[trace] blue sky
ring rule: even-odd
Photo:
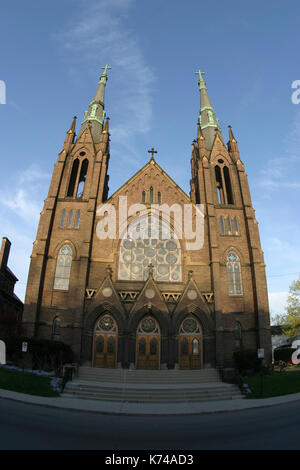
[[[61,150],[65,135],[74,115],[78,116],[78,126],[94,93],[102,66],[108,63],[112,68],[107,85],[105,103],[111,126],[110,195],[150,159],[147,150],[153,146],[158,150],[156,159],[165,171],[189,194],[191,144],[196,135],[196,127],[199,110],[199,94],[195,72],[199,68],[204,71],[209,94],[227,143],[227,126],[231,123],[248,176],[252,199],[259,225],[266,265],[271,314],[282,313],[290,283],[300,274],[299,226],[300,172],[300,106],[292,103],[292,82],[300,79],[300,67],[298,57],[300,4],[296,1],[243,1],[157,0],[69,0],[45,2],[12,0],[1,7],[0,30],[1,65],[0,78],[6,85],[6,104],[0,104],[1,148],[0,211],[1,236],[7,236],[12,243],[9,265],[18,277],[16,293],[23,301],[31,252],[39,218],[57,156]]]

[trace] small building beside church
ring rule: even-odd
[[[32,253],[26,295],[23,324],[27,335],[62,340],[71,346],[78,363],[95,367],[157,369],[170,368],[194,369],[217,367],[228,377],[234,372],[233,352],[240,349],[264,348],[266,361],[271,361],[270,323],[264,258],[244,164],[241,160],[237,141],[230,126],[228,141],[226,145],[202,75],[199,71],[200,111],[190,162],[182,163],[191,166],[190,194],[186,194],[156,161],[154,148],[149,161],[113,194],[109,194],[109,177],[110,145],[109,118],[105,117],[104,94],[108,77],[106,66],[76,137],[74,118],[54,168],[51,182],[41,215]],[[176,221],[176,209],[183,214],[187,205],[193,211],[202,210],[203,245],[195,250],[190,245],[190,240],[181,236],[181,228]],[[104,203],[115,217],[115,230],[127,236],[101,239],[98,232],[104,217],[100,213]],[[139,203],[144,211],[126,214],[127,209]],[[141,236],[135,237],[137,230]]]
[[[20,326],[22,320],[23,306],[23,302],[18,298],[14,292],[15,284],[18,280],[14,273],[8,268],[8,260],[10,251],[11,243],[8,238],[4,237],[3,236],[0,254],[0,338],[4,338],[10,335],[18,333],[18,326]]]

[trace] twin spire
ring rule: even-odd
[[[105,88],[108,77],[107,76],[107,70],[112,68],[107,65],[101,69],[105,69],[104,70],[99,80],[97,89],[93,99],[90,103],[88,109],[85,113],[84,117],[78,136],[78,138],[89,125],[95,144],[99,142],[102,131],[106,112],[104,106],[104,100]]]
[[[221,138],[223,140],[219,122],[215,114],[214,108],[212,106],[208,94],[205,81],[203,77],[204,73],[199,69],[195,74],[199,76],[198,83],[200,94],[200,111],[198,121],[198,134],[205,139],[205,146],[209,151],[212,147],[216,134],[218,134]],[[78,138],[83,132],[89,126],[95,143],[99,142],[101,134],[103,130],[103,125],[105,118],[104,96],[106,83],[108,79],[107,70],[112,69],[107,65],[101,68],[104,70],[99,80],[97,89],[93,99],[90,103],[88,109],[85,113],[79,133]],[[234,138],[230,127],[230,141]],[[75,118],[72,124],[72,126],[75,126]]]

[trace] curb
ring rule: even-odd
[[[172,416],[189,415],[233,412],[286,404],[300,400],[300,393],[293,394],[270,398],[262,399],[249,399],[239,398],[231,400],[210,402],[190,402],[176,403],[167,405],[158,403],[153,404],[145,403],[112,402],[105,402],[72,398],[56,397],[52,398],[35,396],[23,394],[2,389],[0,389],[0,398],[43,407],[52,408],[63,409],[67,411],[88,412],[109,415],[154,416]],[[167,411],[163,408],[172,408]]]

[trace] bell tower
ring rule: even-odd
[[[76,116],[67,132],[63,146],[55,165],[47,197],[44,203],[32,252],[27,286],[23,319],[24,333],[29,336],[60,339],[70,344],[77,356],[80,352],[81,330],[86,284],[88,276],[90,255],[93,238],[96,209],[98,205],[107,199],[108,191],[108,168],[110,152],[109,141],[109,118],[105,119],[104,98],[108,66],[106,66],[100,78],[95,95],[86,112],[77,137],[75,132]],[[56,333],[58,324],[60,332]]]
[[[204,204],[205,210],[205,228],[209,245],[209,259],[214,300],[216,340],[216,362],[219,367],[223,367],[231,360],[238,330],[242,338],[243,348],[265,348],[265,358],[271,357],[268,298],[264,259],[255,212],[251,200],[247,176],[231,126],[229,126],[229,139],[226,147],[218,121],[209,98],[203,74],[200,70],[196,74],[199,76],[200,110],[198,121],[197,138],[192,145],[190,195],[192,202]]]

